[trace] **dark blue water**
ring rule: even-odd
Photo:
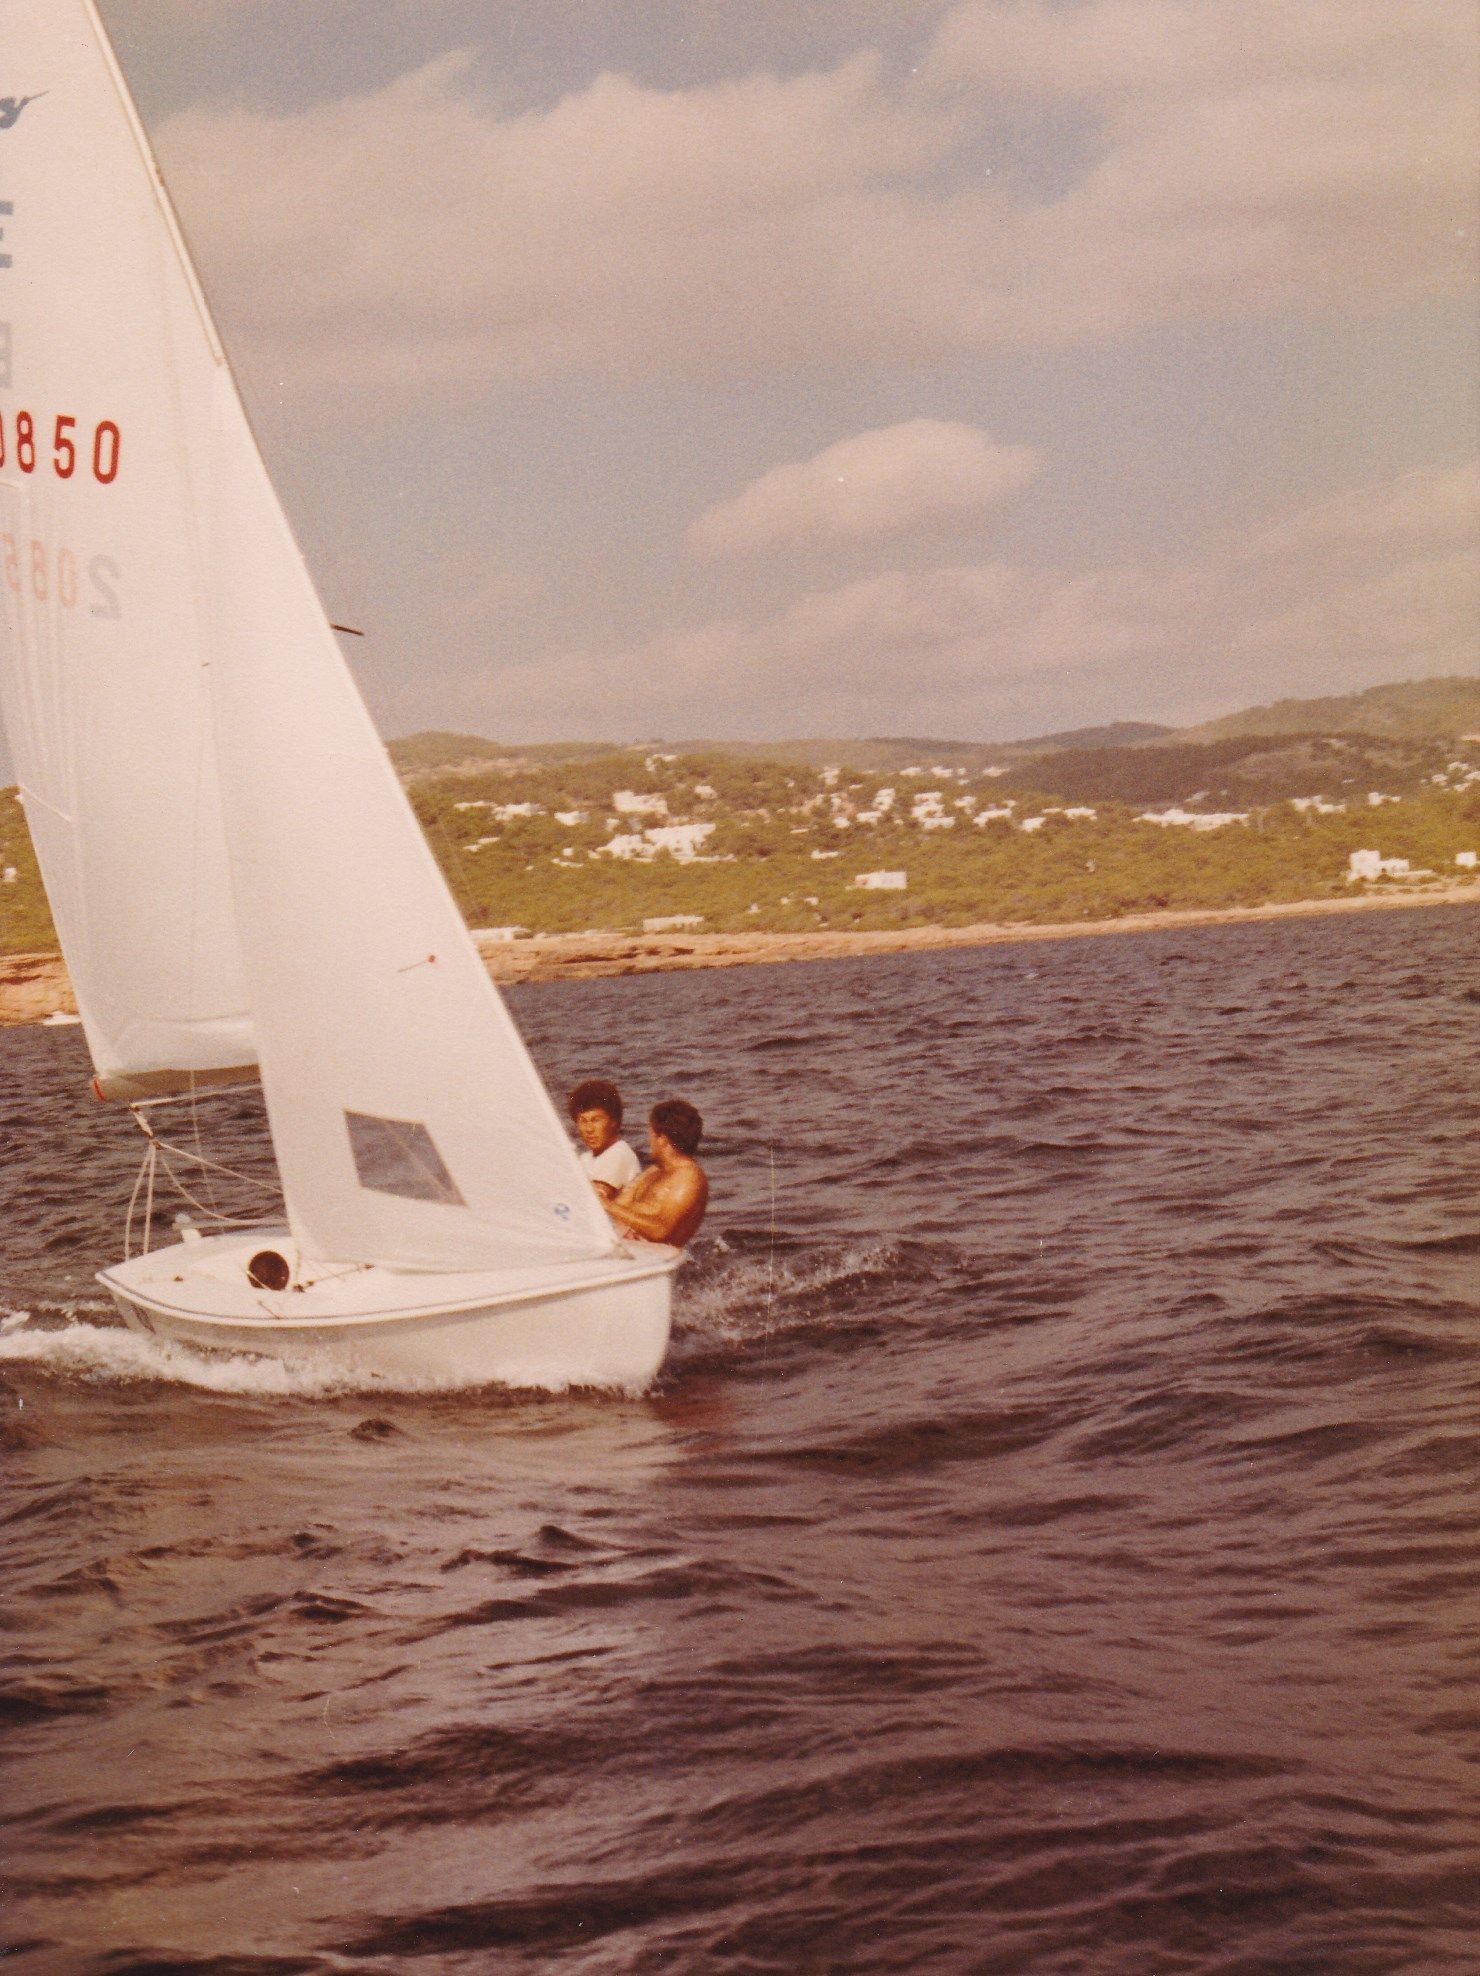
[[[306,1392],[278,1371],[190,1361],[111,1328],[90,1273],[117,1253],[138,1135],[87,1098],[78,1031],[0,1032],[0,1309],[31,1312],[0,1336],[3,1439],[0,1826],[8,1968],[26,1972],[937,1971],[1473,1971],[1480,1911],[1480,1706],[1476,1703],[1480,1200],[1474,1152],[1480,913],[1463,907],[520,990],[512,1004],[551,1082],[615,1073],[638,1107],[677,1089],[710,1117],[715,1206],[683,1285],[671,1363],[645,1398]],[[224,1152],[261,1157],[249,1100],[201,1111]]]

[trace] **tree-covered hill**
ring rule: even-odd
[[[1177,907],[1196,909],[1353,896],[1369,884],[1471,882],[1480,890],[1480,742],[1310,731],[1045,749],[1016,755],[959,743],[820,743],[622,747],[550,744],[516,749],[461,736],[423,736],[394,749],[415,811],[471,926],[533,933],[642,932],[652,920],[718,932],[910,927],[995,921],[1056,923]],[[6,791],[0,794],[0,952],[47,947],[53,938],[20,804]],[[1381,877],[1352,879],[1351,857],[1361,850],[1388,862]]]
[[[1031,766],[1045,756],[1086,758],[1085,767],[1058,765],[1048,783],[1091,772],[1088,757],[1159,753],[1256,740],[1298,741],[1339,736],[1441,746],[1480,734],[1480,675],[1389,684],[1349,695],[1313,700],[1284,700],[1182,730],[1131,720],[1009,741],[946,741],[924,737],[798,738],[766,741],[652,740],[622,751],[602,743],[511,744],[474,736],[430,731],[392,742],[389,749],[399,771],[407,777],[587,760],[623,751],[640,760],[656,749],[694,755],[716,754],[794,764],[816,771],[835,764],[853,770],[904,773],[915,767],[975,771],[998,767],[1013,772],[1024,786],[1045,780]],[[1379,752],[1371,757],[1374,773],[1390,759]],[[1237,760],[1236,753],[1202,758],[1214,763]],[[1167,771],[1173,782],[1184,779],[1181,768]],[[1110,796],[1113,783],[1107,779],[1098,793]]]
[[[1007,743],[990,743],[903,737],[791,738],[757,741],[691,739],[678,742],[654,739],[623,749],[608,743],[509,744],[467,735],[429,731],[391,742],[388,749],[399,772],[407,780],[433,774],[473,775],[489,768],[505,771],[583,761],[625,753],[639,762],[652,752],[679,750],[686,756],[722,755],[737,759],[780,763],[815,771],[832,764],[866,772],[901,773],[932,766],[977,771],[1070,748],[1129,748],[1175,733],[1152,724],[1126,722]]]
[[[1181,731],[1174,738],[1181,742],[1318,733],[1364,735],[1402,740],[1441,740],[1480,736],[1480,676],[1452,676],[1378,686],[1348,696],[1275,702]]]
[[[1473,763],[1440,751],[1444,766],[1370,785],[1364,773],[1351,780],[1352,753],[1336,748],[1329,797],[1301,755],[1294,795],[1263,788],[1259,802],[1224,805],[1172,774],[1154,797],[1084,800],[1081,790],[1045,780],[1033,791],[1006,774],[931,766],[905,776],[665,749],[640,758],[629,751],[553,767],[416,781],[412,799],[471,924],[541,933],[643,929],[646,921],[671,920],[718,932],[1072,920],[1175,907],[1200,908],[1353,896],[1350,855],[1361,849],[1406,862],[1421,883],[1480,878],[1457,858],[1480,849],[1480,748]],[[1189,750],[1182,764],[1203,773],[1209,751]],[[1074,770],[1075,755],[1051,759]]]
[[[1335,801],[1370,792],[1410,793],[1455,760],[1456,742],[1385,739],[1349,734],[1304,733],[1275,736],[1242,736],[1201,743],[1173,740],[1148,748],[1071,749],[1010,764],[1000,778],[1002,788],[1044,790],[1074,802],[1175,803],[1225,809],[1316,794]]]

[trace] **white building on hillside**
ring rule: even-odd
[[[870,806],[857,812],[857,822],[861,824],[877,824],[894,809],[896,798],[896,789],[892,786],[886,786],[878,789]]]
[[[956,819],[945,812],[943,791],[931,790],[920,794],[914,798],[911,808],[911,819],[921,828],[927,830],[953,828]]]
[[[1349,854],[1348,882],[1369,882],[1384,878],[1422,877],[1432,875],[1424,871],[1415,871],[1407,859],[1395,857],[1383,857],[1378,850],[1362,849]]]
[[[666,850],[679,862],[692,862],[698,857],[700,848],[714,832],[716,826],[711,822],[692,822],[649,828],[643,835],[659,851]]]
[[[714,831],[715,825],[709,821],[651,827],[643,831],[620,832],[609,838],[605,845],[592,853],[593,857],[607,856],[623,860],[650,861],[665,850],[680,864],[698,860],[700,847]]]
[[[1191,812],[1179,807],[1173,807],[1159,813],[1148,812],[1138,815],[1136,820],[1164,827],[1181,827],[1201,832],[1219,829],[1235,823],[1248,823],[1248,813],[1207,813]]]
[[[522,802],[501,804],[486,800],[469,800],[456,803],[453,807],[460,812],[483,811],[490,813],[494,821],[503,822],[515,819],[544,815],[544,806],[533,802]]]
[[[668,800],[660,794],[635,792],[628,790],[616,790],[611,794],[611,809],[619,815],[669,815]]]

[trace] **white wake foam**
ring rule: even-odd
[[[65,1376],[107,1381],[175,1383],[220,1394],[256,1397],[314,1397],[372,1391],[420,1392],[457,1390],[456,1382],[394,1380],[330,1364],[289,1363],[264,1357],[200,1353],[181,1345],[132,1331],[124,1326],[71,1321],[58,1326],[27,1321],[13,1328],[0,1327],[0,1367],[22,1364]]]

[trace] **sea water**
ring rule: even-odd
[[[1480,914],[1468,906],[521,989],[510,1002],[551,1085],[614,1075],[636,1113],[674,1091],[705,1111],[714,1205],[679,1288],[673,1355],[646,1396],[342,1391],[268,1365],[198,1358],[117,1329],[91,1273],[116,1256],[140,1144],[128,1117],[92,1104],[77,1030],[0,1034],[0,1433],[3,1437],[0,1833],[7,1970],[32,1972],[949,1971],[1472,1971],[1477,1952],[1476,1480],[1480,1418],[1475,1121]],[[235,1093],[171,1124],[259,1182],[270,1174],[256,1098]]]

